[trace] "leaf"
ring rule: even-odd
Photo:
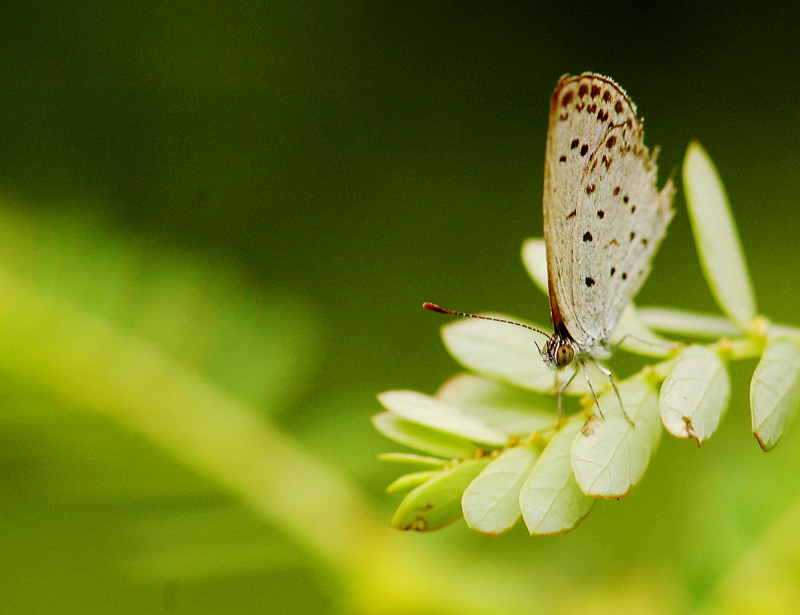
[[[401,418],[389,412],[383,412],[372,417],[373,424],[378,431],[391,440],[414,449],[447,458],[464,458],[473,454],[475,445],[466,439],[429,428]]]
[[[409,421],[440,431],[465,438],[474,442],[498,446],[506,445],[508,439],[508,435],[497,429],[491,427],[482,419],[465,413],[457,408],[442,402],[434,398],[414,391],[400,390],[381,393],[378,397],[381,404],[392,413]]]
[[[756,313],[755,300],[745,259],[736,227],[722,182],[712,162],[699,143],[694,142],[689,145],[683,165],[683,181],[692,228],[702,268],[708,284],[719,306],[742,331],[747,331]]]
[[[638,315],[645,324],[653,329],[677,335],[690,336],[705,339],[716,339],[720,337],[737,337],[741,331],[727,318],[672,308],[652,307],[638,307]]]
[[[497,379],[528,389],[544,393],[556,393],[561,382],[572,375],[571,368],[556,372],[545,365],[535,344],[540,338],[537,334],[526,329],[505,324],[473,319],[462,319],[442,327],[442,337],[449,352],[461,365],[486,377]],[[579,374],[565,391],[571,395],[586,395],[589,389],[583,376]],[[592,364],[589,369],[593,384],[601,387],[607,379]],[[491,314],[490,316],[524,322],[507,316]]]
[[[546,297],[549,297],[548,282],[548,276],[546,252],[546,246],[544,240],[540,238],[529,238],[524,241],[522,251],[522,257],[523,263],[528,273],[538,288],[543,292]]]
[[[528,475],[536,460],[537,454],[532,448],[525,446],[518,446],[505,450],[486,467],[470,484],[464,492],[462,499],[462,510],[466,523],[470,528],[488,535],[499,535],[512,528],[521,516],[519,501],[520,487]]]
[[[542,341],[542,337],[534,332],[507,324],[470,319],[462,319],[446,325],[442,329],[442,335],[445,346],[452,356],[465,367],[482,375],[502,380],[537,391],[547,391],[553,388],[554,375],[543,362],[536,345]],[[501,315],[492,315],[500,318],[515,319]]]
[[[442,470],[438,475],[412,491],[401,503],[391,521],[392,527],[403,530],[430,531],[446,526],[462,516],[461,497],[467,487],[489,462],[489,457],[479,459],[466,460],[451,469]]]
[[[438,474],[439,470],[430,470],[406,474],[398,478],[387,486],[386,492],[392,495],[399,496],[405,496],[415,488],[426,482]]]
[[[390,453],[384,453],[377,455],[378,460],[399,463],[404,463],[412,465],[416,465],[434,467],[441,467],[448,464],[449,460],[442,459],[437,457],[425,456],[409,453],[394,452]]]
[[[750,389],[751,417],[752,431],[764,451],[769,451],[773,449],[795,417],[800,399],[800,350],[795,341],[782,338],[769,343],[754,373]]]
[[[462,373],[452,377],[444,383],[435,396],[444,402],[462,409],[466,413],[479,417],[495,428],[512,435],[528,435],[550,427],[554,420],[553,399],[531,391],[471,374]]]
[[[693,438],[699,446],[706,442],[717,428],[727,410],[730,393],[730,384],[726,367],[718,354],[704,346],[693,345],[688,347],[680,353],[673,368],[662,385],[659,400],[659,408],[662,422],[666,430],[675,437],[684,439]]]
[[[531,535],[551,535],[565,533],[571,531],[587,516],[594,504],[595,499],[584,494],[575,480],[570,458],[572,444],[583,423],[575,421],[565,426],[549,442],[520,491],[519,502],[523,518]]]
[[[571,461],[577,483],[585,494],[595,497],[612,498],[623,498],[638,484],[658,446],[661,433],[657,397],[654,390],[645,382],[629,382],[618,385],[628,415],[634,423],[635,427],[626,420],[620,409],[619,401],[613,391],[605,392],[599,399],[605,419],[601,418],[595,408],[573,443],[571,453]]]

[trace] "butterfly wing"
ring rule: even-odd
[[[674,212],[671,207],[674,187],[669,181],[660,192],[656,186],[658,168],[643,141],[643,125],[636,115],[636,107],[623,90],[610,79],[596,74],[561,77],[552,98],[546,150],[543,207],[551,308],[555,328],[564,327],[580,349],[586,351],[607,339],[617,322],[621,312],[645,281],[654,256]]]

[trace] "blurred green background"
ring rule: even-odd
[[[395,502],[382,489],[400,470],[374,460],[377,453],[398,448],[372,430],[376,392],[394,387],[431,392],[457,368],[437,338],[442,319],[419,309],[424,299],[471,311],[496,310],[547,323],[548,305],[526,276],[518,254],[525,237],[541,235],[542,169],[549,97],[560,75],[590,70],[610,75],[628,91],[646,120],[647,144],[661,146],[661,179],[676,175],[689,140],[698,139],[716,162],[731,199],[763,314],[798,325],[798,190],[800,153],[798,5],[714,3],[522,3],[515,5],[447,3],[217,3],[6,3],[0,11],[0,375],[0,481],[0,596],[8,613],[357,613],[586,612],[783,611],[800,588],[800,428],[792,429],[774,452],[764,455],[750,433],[747,390],[754,363],[732,366],[732,408],[716,437],[702,449],[666,437],[642,485],[622,502],[601,503],[575,534],[531,540],[522,528],[494,540],[471,532],[461,523],[432,535],[399,534],[388,527]],[[678,212],[638,302],[716,311],[699,269],[680,190]]]

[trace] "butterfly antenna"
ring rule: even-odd
[[[481,319],[486,320],[519,326],[539,333],[549,338],[550,336],[547,332],[532,326],[514,321],[479,315],[457,311],[450,310],[429,302],[423,302],[423,308],[436,312],[444,314]],[[537,344],[536,344],[539,349],[538,342]]]

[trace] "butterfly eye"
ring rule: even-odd
[[[574,351],[571,344],[567,343],[562,343],[558,348],[556,354],[556,362],[559,367],[564,367],[570,363],[571,363],[574,357]]]

